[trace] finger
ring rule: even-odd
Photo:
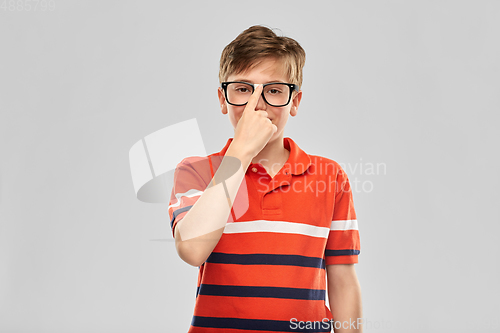
[[[262,91],[262,85],[260,84],[256,84],[255,87],[254,91],[250,97],[247,103],[247,105],[246,107],[250,110],[254,111],[257,104]]]

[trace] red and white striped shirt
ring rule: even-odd
[[[325,304],[326,286],[326,265],[357,263],[360,250],[359,234],[351,189],[347,175],[338,163],[328,158],[306,154],[291,138],[285,137],[284,146],[290,153],[288,160],[272,179],[260,163],[250,163],[233,205],[234,210],[230,215],[222,236],[206,262],[200,266],[194,313],[189,332],[299,332],[290,321],[323,321],[332,319],[332,314]],[[189,157],[178,164],[174,177],[174,184],[169,207],[169,213],[173,233],[177,222],[184,217],[206,188],[232,141],[231,137],[222,150],[207,157]]]

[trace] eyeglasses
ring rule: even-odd
[[[289,83],[281,83],[271,83],[263,84],[262,96],[266,103],[274,107],[280,107],[288,105],[291,99],[292,93],[294,90],[299,91],[298,85]],[[221,85],[224,91],[227,102],[232,105],[237,106],[241,106],[246,105],[255,88],[254,84],[241,81],[234,81],[230,82],[222,82]]]

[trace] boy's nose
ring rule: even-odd
[[[263,95],[261,94],[257,103],[255,110],[266,110],[267,106],[267,104],[264,100]]]

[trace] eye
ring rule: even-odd
[[[230,86],[230,90],[240,94],[250,94],[252,93],[251,86],[250,86],[246,84],[238,84],[232,83]]]
[[[267,92],[273,94],[278,94],[282,93],[280,90],[276,89],[271,89]]]
[[[275,96],[277,95],[286,94],[285,92],[286,86],[279,84],[271,84],[266,87],[266,94],[269,95]]]

